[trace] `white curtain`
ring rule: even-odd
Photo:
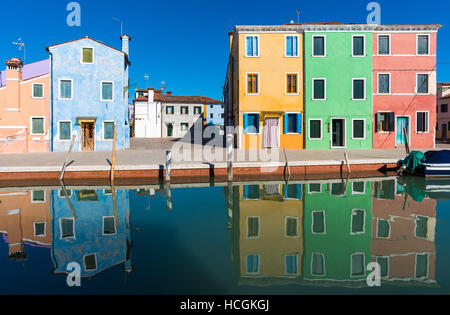
[[[277,148],[280,146],[279,143],[280,132],[279,127],[279,118],[267,118],[265,119],[264,130],[264,147],[269,148]]]

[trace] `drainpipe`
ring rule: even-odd
[[[53,134],[53,54],[48,49],[48,51],[50,55],[50,77],[49,81],[50,87],[50,152],[53,152],[54,147],[53,142],[54,139]]]

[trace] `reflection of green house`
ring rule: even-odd
[[[313,183],[305,185],[304,198],[304,237],[303,276],[305,280],[317,281],[317,284],[332,283],[336,281],[342,281],[348,284],[354,284],[358,285],[366,279],[367,275],[366,267],[371,261],[372,184],[368,182],[338,182],[332,183]]]

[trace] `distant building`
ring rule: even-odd
[[[206,106],[204,123],[205,122],[206,126],[213,126],[219,128],[222,135],[224,132],[224,105],[222,104],[212,104]]]
[[[436,109],[437,115],[436,138],[441,139],[450,139],[450,114],[449,110],[450,98],[450,83],[438,83],[437,85],[438,89],[437,94],[437,105]]]
[[[24,65],[20,59],[16,58],[6,61],[6,70],[0,73],[0,153],[49,152],[49,100],[50,96],[49,89],[49,80],[50,60],[48,59],[33,63]]]

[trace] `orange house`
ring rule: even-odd
[[[0,153],[49,152],[49,130],[48,126],[49,110],[49,59],[25,65],[17,58],[13,58],[6,62],[6,70],[1,72],[0,77]]]

